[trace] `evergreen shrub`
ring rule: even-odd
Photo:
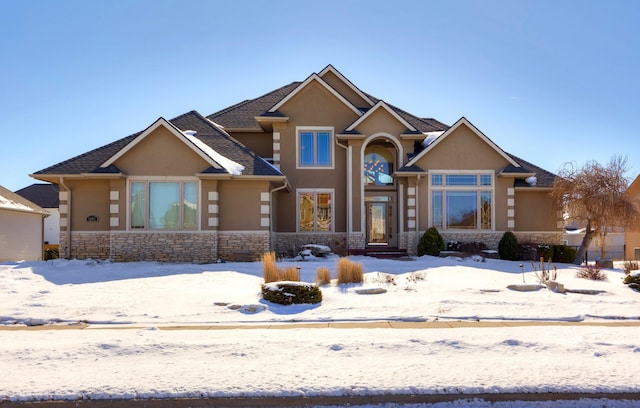
[[[316,304],[322,302],[322,293],[319,287],[314,284],[302,282],[281,281],[279,282],[273,282],[262,285],[262,293],[263,299],[275,303],[284,305],[297,304]]]
[[[518,244],[516,236],[510,231],[506,231],[499,242],[498,247],[498,251],[500,259],[513,261],[518,260]]]
[[[434,256],[439,256],[440,251],[444,250],[445,246],[444,240],[438,231],[435,227],[431,227],[427,229],[420,239],[417,248],[417,256],[429,255]]]

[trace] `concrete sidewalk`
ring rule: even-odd
[[[281,322],[257,323],[249,322],[202,324],[162,325],[142,324],[90,324],[86,323],[70,324],[54,324],[29,326],[23,325],[0,325],[0,331],[23,330],[119,330],[142,329],[152,327],[161,330],[242,330],[271,329],[275,330],[290,329],[311,329],[324,328],[347,329],[437,329],[470,328],[497,328],[539,326],[593,326],[616,327],[640,327],[640,319],[636,320],[611,320],[589,321],[539,320],[499,320],[485,321],[463,320],[413,321],[392,320],[372,321],[339,321],[317,322]]]

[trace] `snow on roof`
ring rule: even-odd
[[[219,164],[229,173],[233,175],[241,175],[245,168],[244,166],[222,155],[196,137],[192,134],[183,133],[188,140],[189,140],[200,149],[207,155],[212,159]]]
[[[33,213],[48,214],[48,212],[39,206],[33,203],[17,194],[12,192],[5,188],[0,186],[0,209]]]
[[[443,131],[438,131],[434,132],[424,132],[422,133],[426,136],[423,142],[423,146],[428,146],[440,136],[445,132]]]

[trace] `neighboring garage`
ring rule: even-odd
[[[5,188],[0,185],[0,262],[30,260],[43,260],[44,238],[44,220],[49,214],[46,210],[17,194]]]

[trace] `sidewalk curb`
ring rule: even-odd
[[[484,321],[468,320],[454,320],[424,321],[382,320],[378,321],[342,321],[320,322],[286,322],[254,323],[250,322],[203,324],[160,325],[142,324],[90,324],[86,323],[70,324],[56,324],[28,326],[24,325],[0,325],[0,331],[11,331],[74,330],[132,330],[137,329],[180,330],[246,330],[267,329],[271,330],[327,328],[344,329],[439,329],[466,328],[497,328],[547,326],[590,326],[613,327],[640,327],[640,320],[581,321],[551,320],[488,320]]]
[[[89,400],[55,401],[26,401],[22,402],[0,401],[0,407],[71,408],[83,407],[90,408],[201,408],[208,407],[227,408],[250,407],[315,407],[332,405],[337,406],[377,405],[390,403],[401,404],[429,404],[453,402],[482,401],[491,403],[517,401],[533,402],[556,401],[573,401],[583,399],[629,400],[640,401],[640,392],[602,393],[574,393],[550,392],[546,393],[499,393],[461,394],[416,394],[340,396],[260,397],[224,397],[200,398],[133,399]]]

